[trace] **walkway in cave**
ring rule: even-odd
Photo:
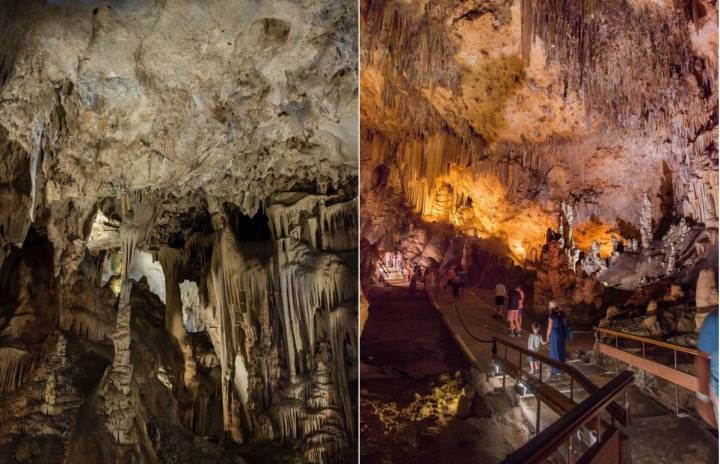
[[[423,291],[410,296],[406,286],[372,287],[367,291],[370,314],[361,338],[361,459],[363,463],[377,463],[498,462],[512,448],[506,444],[507,438],[524,440],[515,417],[504,417],[510,409],[503,395],[491,393],[484,398],[494,417],[477,418],[472,416],[462,419],[456,417],[457,400],[469,380],[469,364],[443,322],[439,312],[433,307]]]
[[[679,464],[701,464],[718,462],[717,438],[688,416],[676,416],[635,385],[628,389],[631,407],[630,450],[632,464],[652,464],[656,463]],[[482,371],[489,371],[492,358],[490,345],[473,340],[452,310],[455,303],[462,320],[474,336],[487,339],[497,335],[521,346],[526,346],[528,333],[524,330],[521,338],[507,338],[506,323],[493,319],[493,292],[489,289],[468,289],[456,300],[445,292],[436,291],[431,293],[430,299],[441,315],[445,325],[453,335],[471,363]],[[569,362],[597,385],[602,385],[612,379],[614,374],[603,367],[576,359]],[[594,335],[587,333],[579,333],[568,347],[568,353],[592,350]],[[535,411],[535,401],[533,397],[519,399],[519,405],[527,422],[532,424]],[[557,419],[557,415],[543,407],[542,429]],[[524,328],[530,327],[530,321],[524,321]]]

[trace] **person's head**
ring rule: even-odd
[[[548,304],[548,308],[550,312],[559,312],[559,307],[556,301],[554,300],[550,300]]]
[[[533,332],[537,334],[538,333],[540,332],[541,327],[539,323],[535,322],[536,323],[533,323],[531,327],[532,327]]]

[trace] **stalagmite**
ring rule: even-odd
[[[111,433],[115,441],[122,444],[127,444],[133,442],[132,433],[133,424],[136,415],[135,406],[136,400],[132,384],[133,370],[130,346],[131,337],[130,330],[131,318],[130,295],[132,287],[131,281],[124,281],[121,290],[118,300],[118,310],[115,331],[112,337],[114,352],[113,361],[106,378],[106,382],[101,393],[104,400],[104,408],[106,416],[106,426]]]
[[[682,251],[681,247],[685,244],[689,229],[683,217],[679,223],[671,226],[665,237],[663,237],[663,245],[666,250],[666,256],[665,271],[667,275],[672,275],[676,270],[676,263],[678,255]]]
[[[640,220],[640,228],[642,249],[646,250],[650,248],[653,238],[652,219],[653,221],[652,206],[649,196],[646,193],[643,198]]]

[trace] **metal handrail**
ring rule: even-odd
[[[699,352],[698,350],[681,345],[671,343],[651,338],[604,328],[596,327],[594,329],[596,333],[603,333],[612,336],[638,341],[657,346],[689,354],[694,356],[698,356]]]
[[[623,371],[612,380],[596,391],[570,411],[538,434],[522,447],[506,458],[501,464],[527,464],[538,463],[549,457],[566,441],[572,437],[573,432],[597,416],[603,410],[613,404],[613,398],[633,382],[633,373],[629,371]]]
[[[615,359],[616,371],[617,371],[620,360],[633,365],[641,370],[642,374],[642,383],[644,387],[646,383],[646,373],[651,365],[665,365],[646,358],[646,345],[651,345],[666,349],[673,350],[673,368],[675,372],[671,374],[663,374],[659,372],[652,372],[661,378],[674,384],[675,394],[675,413],[680,414],[680,396],[679,389],[681,384],[683,388],[695,392],[699,391],[698,386],[688,385],[688,382],[698,382],[693,375],[683,371],[678,368],[678,352],[688,354],[694,357],[700,356],[700,351],[688,347],[655,339],[604,328],[596,327],[594,330],[596,334],[596,347],[600,354],[606,354]],[[640,342],[642,351],[640,361],[635,362],[630,359],[623,359],[617,354],[609,353],[608,350],[612,350],[611,346],[605,343],[600,340],[600,333],[614,338],[615,342],[615,350],[623,352],[618,346],[618,339],[625,339]],[[603,346],[610,347],[603,350]],[[629,353],[628,356],[635,356]]]
[[[593,394],[598,391],[598,387],[578,370],[572,366],[558,361],[538,352],[534,352],[515,344],[497,337],[493,337],[493,345],[492,350],[493,356],[497,356],[497,343],[507,346],[506,347],[524,354],[565,372],[576,382],[590,394]],[[627,426],[629,422],[628,417],[627,410],[618,404],[613,402],[608,409],[611,415],[624,426]]]

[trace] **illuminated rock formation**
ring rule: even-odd
[[[361,178],[363,258],[362,275],[365,282],[377,281],[376,263],[388,252],[396,252],[438,274],[469,261],[463,245],[469,237],[474,240],[474,267],[494,270],[494,278],[470,271],[471,284],[493,288],[497,280],[532,285],[535,309],[540,312],[551,297],[560,300],[569,310],[588,309],[588,323],[601,319],[608,288],[621,292],[641,292],[645,286],[664,288],[680,284],[686,292],[695,285],[695,275],[717,253],[717,17],[717,3],[701,0],[686,8],[682,3],[615,0],[604,2],[487,1],[455,3],[439,0],[416,5],[405,1],[361,1],[361,109],[362,129]],[[692,304],[686,296],[673,303],[678,312],[692,311]],[[430,231],[422,241],[423,250],[412,227]],[[636,309],[645,311],[646,300]]]

